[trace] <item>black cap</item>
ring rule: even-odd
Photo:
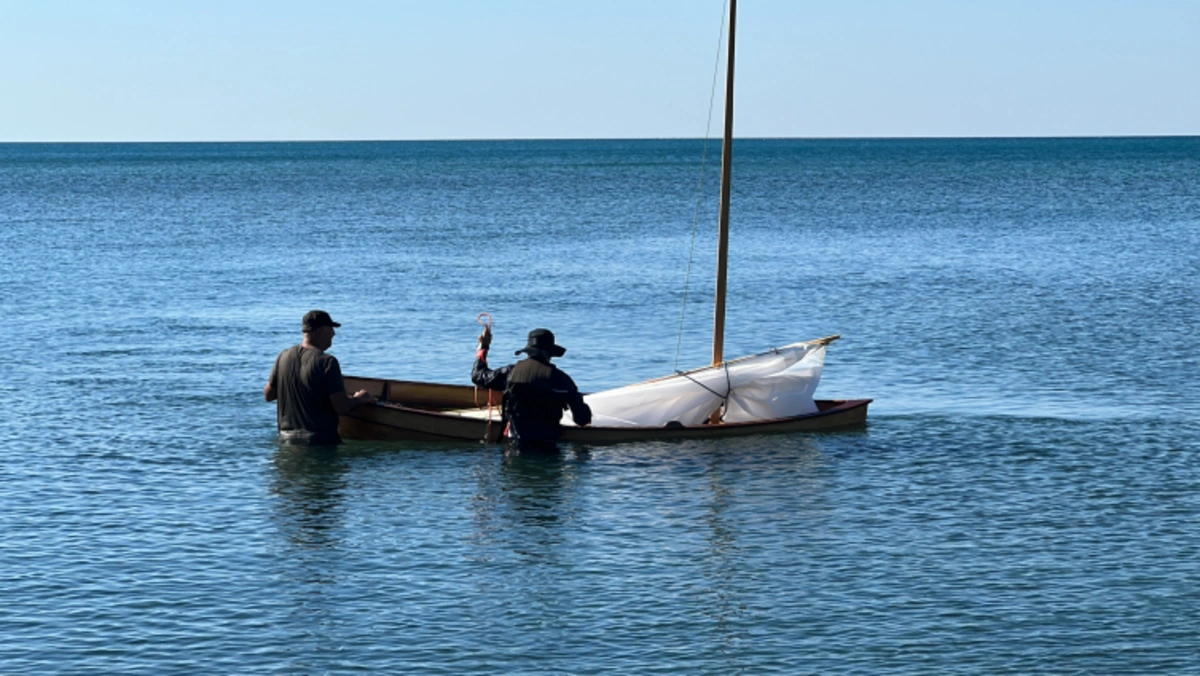
[[[553,333],[547,329],[535,329],[529,333],[527,346],[524,348],[515,352],[518,355],[524,352],[533,355],[536,351],[552,357],[560,357],[567,352],[565,348],[555,344],[555,337]]]
[[[327,312],[320,310],[312,310],[304,315],[302,322],[302,327],[304,332],[308,332],[325,326],[340,327],[340,323],[334,322]]]

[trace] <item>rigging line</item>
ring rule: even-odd
[[[729,362],[724,362],[719,366],[725,371],[727,389],[726,393],[722,394],[694,378],[687,372],[676,371],[676,375],[680,376],[696,384],[713,395],[721,399],[722,403],[720,408],[721,414],[719,417],[720,422],[724,422],[733,389],[729,366]],[[716,422],[718,419],[714,417],[713,422]]]
[[[711,124],[717,83],[720,70],[722,48],[724,43],[726,19],[728,12],[728,2],[724,2],[717,51],[710,91],[710,99],[696,194],[691,241],[686,269],[684,289],[673,370],[678,371],[678,362],[681,349],[682,337],[690,286],[690,279],[697,233],[698,229],[698,218],[702,196],[707,154],[711,131]]]
[[[727,375],[727,391],[724,395],[720,393],[696,379],[686,372],[676,372],[676,375],[680,376],[692,382],[713,395],[726,402],[731,392],[731,382],[728,376],[728,368],[727,363],[722,365],[726,369]]]

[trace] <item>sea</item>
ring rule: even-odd
[[[350,441],[332,450],[282,446],[275,441],[275,409],[261,393],[276,354],[299,341],[302,314],[320,307],[342,324],[331,348],[346,374],[468,384],[481,312],[494,320],[493,365],[509,362],[532,328],[550,328],[568,353],[556,362],[586,391],[598,391],[708,364],[713,330],[720,142],[701,139],[395,142],[0,144],[0,316],[7,355],[0,363],[0,674],[1200,674],[1200,137],[1007,139],[748,139],[735,142],[725,358],[834,334],[817,398],[872,398],[867,424],[828,432],[565,447],[557,457],[524,457],[484,443]]]

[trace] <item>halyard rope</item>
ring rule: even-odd
[[[707,151],[710,138],[712,114],[714,106],[715,94],[720,68],[722,49],[725,36],[726,9],[723,5],[723,10],[719,37],[710,93],[710,100],[696,194],[691,241],[685,277],[685,282],[674,364],[673,368],[677,372],[690,285],[690,277],[698,227],[698,218],[703,190],[704,176],[706,165]]]

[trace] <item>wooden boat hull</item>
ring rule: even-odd
[[[339,432],[345,439],[399,441],[481,441],[498,442],[501,434],[498,410],[493,421],[459,415],[452,411],[478,407],[474,387],[466,386],[345,376],[347,391],[367,390],[379,399],[379,403],[361,407],[340,419]],[[817,400],[818,413],[786,418],[750,422],[692,426],[636,427],[564,427],[563,441],[585,444],[597,444],[664,439],[713,438],[787,432],[824,430],[864,424],[870,399],[855,400]],[[479,391],[479,402],[486,402],[487,392]]]

